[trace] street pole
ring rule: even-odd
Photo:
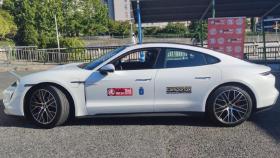
[[[201,20],[199,21],[201,29],[200,30],[200,36],[199,36],[201,44],[201,47],[203,47],[203,21]]]
[[[140,4],[139,0],[137,0],[137,13],[138,27],[138,34],[139,44],[143,43],[142,42],[142,27],[141,29],[142,26],[141,19]]]
[[[54,15],[55,23],[56,30],[57,42],[58,50],[59,54],[58,58],[59,56],[59,62],[61,62],[61,58],[60,47],[59,35],[57,22],[56,15]]]
[[[276,21],[276,29],[275,27],[276,33],[276,39],[278,43],[278,21]]]
[[[215,7],[215,0],[212,0],[212,18],[215,18],[216,14]]]
[[[264,55],[265,65],[267,63],[266,54],[266,40],[265,33],[264,24],[264,20],[262,17],[262,29],[263,43],[263,51]]]
[[[138,43],[141,44],[142,44],[142,26],[141,17],[140,2],[141,1],[137,0],[137,10],[138,26],[138,40],[139,38]],[[145,62],[145,54],[142,50],[140,53],[140,57],[139,57],[141,62]]]
[[[132,18],[130,20],[130,29],[131,43],[134,44],[135,44],[134,40],[135,41],[134,37],[135,39],[133,31],[133,27]]]

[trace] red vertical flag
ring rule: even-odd
[[[246,18],[244,17],[227,17],[225,18],[209,18],[208,21],[208,48],[214,50],[242,59],[243,59],[244,55],[244,42],[245,36],[246,22]]]

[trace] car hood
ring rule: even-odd
[[[61,82],[65,82],[69,83],[73,81],[84,81],[94,72],[92,71],[83,69],[78,67],[79,64],[82,64],[80,63],[75,63],[71,64],[61,65],[48,70],[35,73],[25,76],[20,78],[20,81],[25,84],[36,84],[42,82],[53,82],[57,83]]]
[[[50,71],[57,70],[71,70],[80,69],[78,66],[83,63],[72,63],[70,64],[60,65],[55,67],[51,69],[49,69]]]

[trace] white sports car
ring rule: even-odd
[[[279,93],[275,87],[275,78],[271,73],[270,67],[250,63],[227,55],[203,48],[185,45],[161,43],[150,43],[137,45],[120,47],[89,63],[83,64],[69,64],[56,67],[50,70],[32,74],[21,78],[4,91],[4,99],[5,113],[11,115],[24,116],[39,126],[45,128],[50,128],[64,123],[70,116],[81,117],[107,115],[151,114],[155,115],[160,114],[177,114],[204,113],[215,122],[221,125],[228,126],[235,126],[245,121],[255,111],[268,107],[276,102]]]

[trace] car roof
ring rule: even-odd
[[[157,42],[148,42],[150,43],[135,44],[131,45],[127,45],[127,48],[130,49],[148,48],[153,47],[171,48],[187,49],[201,52],[209,54],[209,52],[214,52],[213,50],[202,47],[190,45],[177,43],[173,43]],[[217,52],[216,53],[222,54],[218,52]]]
[[[240,61],[242,60],[238,59],[226,54],[212,50],[207,48],[196,46],[184,44],[174,43],[173,43],[155,42],[151,42],[147,43],[137,44],[132,45],[128,45],[125,49],[129,51],[134,49],[149,48],[154,47],[169,48],[173,48],[184,49],[191,50],[203,53],[210,55],[211,55],[218,58],[222,60],[229,61]]]

